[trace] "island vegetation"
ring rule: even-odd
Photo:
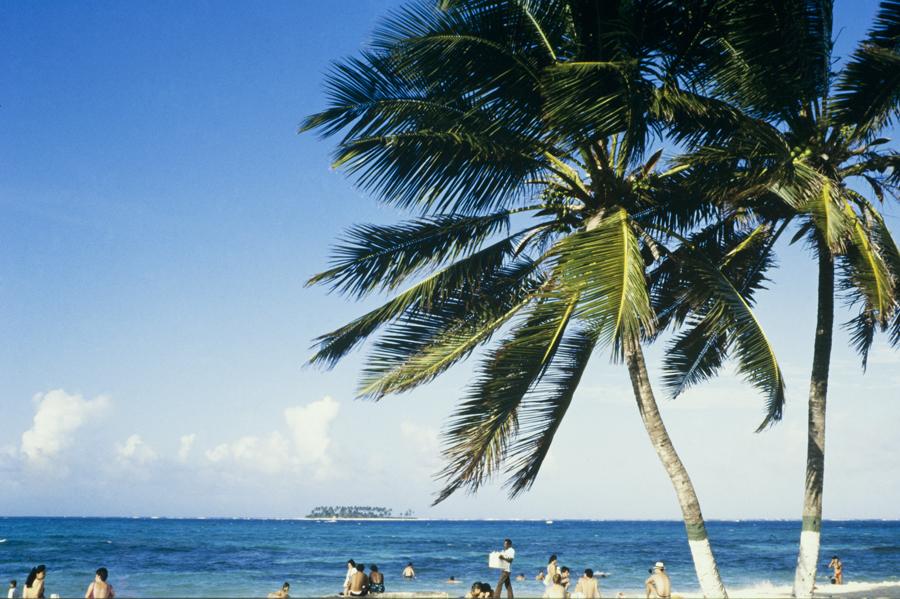
[[[307,514],[306,518],[337,518],[335,519],[348,518],[385,519],[409,519],[414,518],[414,514],[412,510],[407,510],[395,516],[393,510],[389,508],[374,506],[317,506]]]

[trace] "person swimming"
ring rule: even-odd
[[[369,592],[374,594],[383,593],[385,592],[384,579],[384,575],[379,570],[377,564],[372,564],[370,567],[369,582]]]
[[[446,584],[458,584],[461,582],[454,577],[456,576],[450,576],[446,582]]]
[[[282,588],[279,590],[268,594],[266,599],[286,599],[290,597],[289,593],[290,591],[290,585],[288,582],[284,582]]]

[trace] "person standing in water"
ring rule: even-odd
[[[832,583],[838,585],[842,585],[843,581],[842,568],[842,563],[837,555],[833,555],[828,567],[833,569]]]
[[[96,569],[94,581],[89,586],[85,594],[85,599],[111,599],[116,596],[111,585],[107,583],[108,575],[108,570],[104,567]]]
[[[558,559],[556,554],[552,554],[548,561],[546,573],[543,578],[543,582],[546,587],[548,587],[555,583],[553,582],[555,574],[559,574]]]
[[[7,598],[9,599],[13,599],[17,588],[17,582],[15,579],[11,580],[9,584]]]
[[[515,551],[512,545],[512,541],[508,538],[504,540],[503,549],[500,553],[499,558],[501,562],[501,572],[499,580],[493,594],[494,599],[499,598],[503,586],[506,587],[508,599],[513,599],[514,596],[511,581],[511,565],[515,558]]]
[[[649,578],[645,581],[646,591],[646,598],[652,598],[669,599],[671,596],[671,583],[669,578],[665,571],[665,567],[663,562],[656,562]]]
[[[22,595],[23,599],[44,599],[45,582],[46,572],[46,566],[41,564],[32,569],[26,579]]]
[[[416,575],[412,562],[409,562],[404,569],[402,573],[402,577],[409,579],[415,579]]]

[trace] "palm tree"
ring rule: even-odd
[[[667,327],[700,317],[732,348],[740,371],[766,396],[766,423],[780,418],[785,386],[773,352],[751,310],[750,297],[762,280],[769,248],[758,248],[766,227],[751,210],[723,221],[721,211],[683,191],[684,168],[660,170],[662,152],[645,150],[652,133],[664,131],[666,121],[690,120],[697,101],[678,85],[697,68],[691,54],[702,23],[678,2],[633,2],[474,0],[449,4],[443,12],[424,2],[393,14],[360,57],[339,62],[328,79],[329,109],[308,118],[302,127],[330,136],[343,132],[334,160],[364,188],[392,206],[420,211],[421,216],[396,225],[354,226],[336,249],[332,268],[310,279],[356,299],[385,291],[394,296],[376,309],[319,338],[312,362],[330,367],[365,340],[377,334],[363,372],[359,395],[374,400],[427,383],[504,332],[503,338],[486,352],[475,380],[446,429],[444,484],[438,503],[460,489],[472,491],[502,472],[512,497],[532,486],[594,351],[604,347],[627,366],[642,422],[676,491],[702,591],[707,596],[725,596],[694,487],[661,421],[641,345]]]
[[[706,65],[710,97],[695,100],[706,108],[695,110],[704,126],[684,128],[675,133],[693,150],[680,161],[687,168],[684,185],[738,211],[751,208],[768,219],[765,247],[770,247],[791,221],[800,227],[793,241],[805,238],[814,251],[818,263],[817,314],[809,397],[807,458],[801,539],[794,584],[794,596],[810,597],[814,586],[819,553],[824,475],[826,399],[832,341],[836,285],[860,311],[847,325],[864,367],[876,330],[889,331],[892,345],[900,344],[900,311],[896,300],[900,279],[900,253],[876,205],[851,185],[857,180],[869,186],[880,203],[889,195],[896,200],[900,178],[900,154],[884,148],[888,140],[878,136],[896,117],[900,103],[900,1],[885,0],[872,29],[840,72],[832,73],[831,1],[787,3],[775,7],[753,2],[727,4],[718,14],[719,37],[710,45]],[[715,334],[699,322],[682,334],[676,347],[683,354],[680,360],[670,360],[668,377],[676,392],[715,373],[724,355]],[[781,31],[783,23],[791,23],[792,46],[773,42],[765,32]]]

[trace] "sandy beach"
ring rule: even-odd
[[[814,596],[818,598],[853,599],[874,599],[879,598],[900,599],[900,582],[892,581],[886,581],[878,583],[856,582],[851,581],[843,585],[830,585],[817,587]],[[773,585],[769,583],[762,583],[752,587],[727,589],[731,598],[749,599],[753,598],[768,599],[787,599],[791,597],[791,585]],[[680,597],[686,599],[693,599],[703,597],[698,593],[691,594],[674,592],[673,599]]]

